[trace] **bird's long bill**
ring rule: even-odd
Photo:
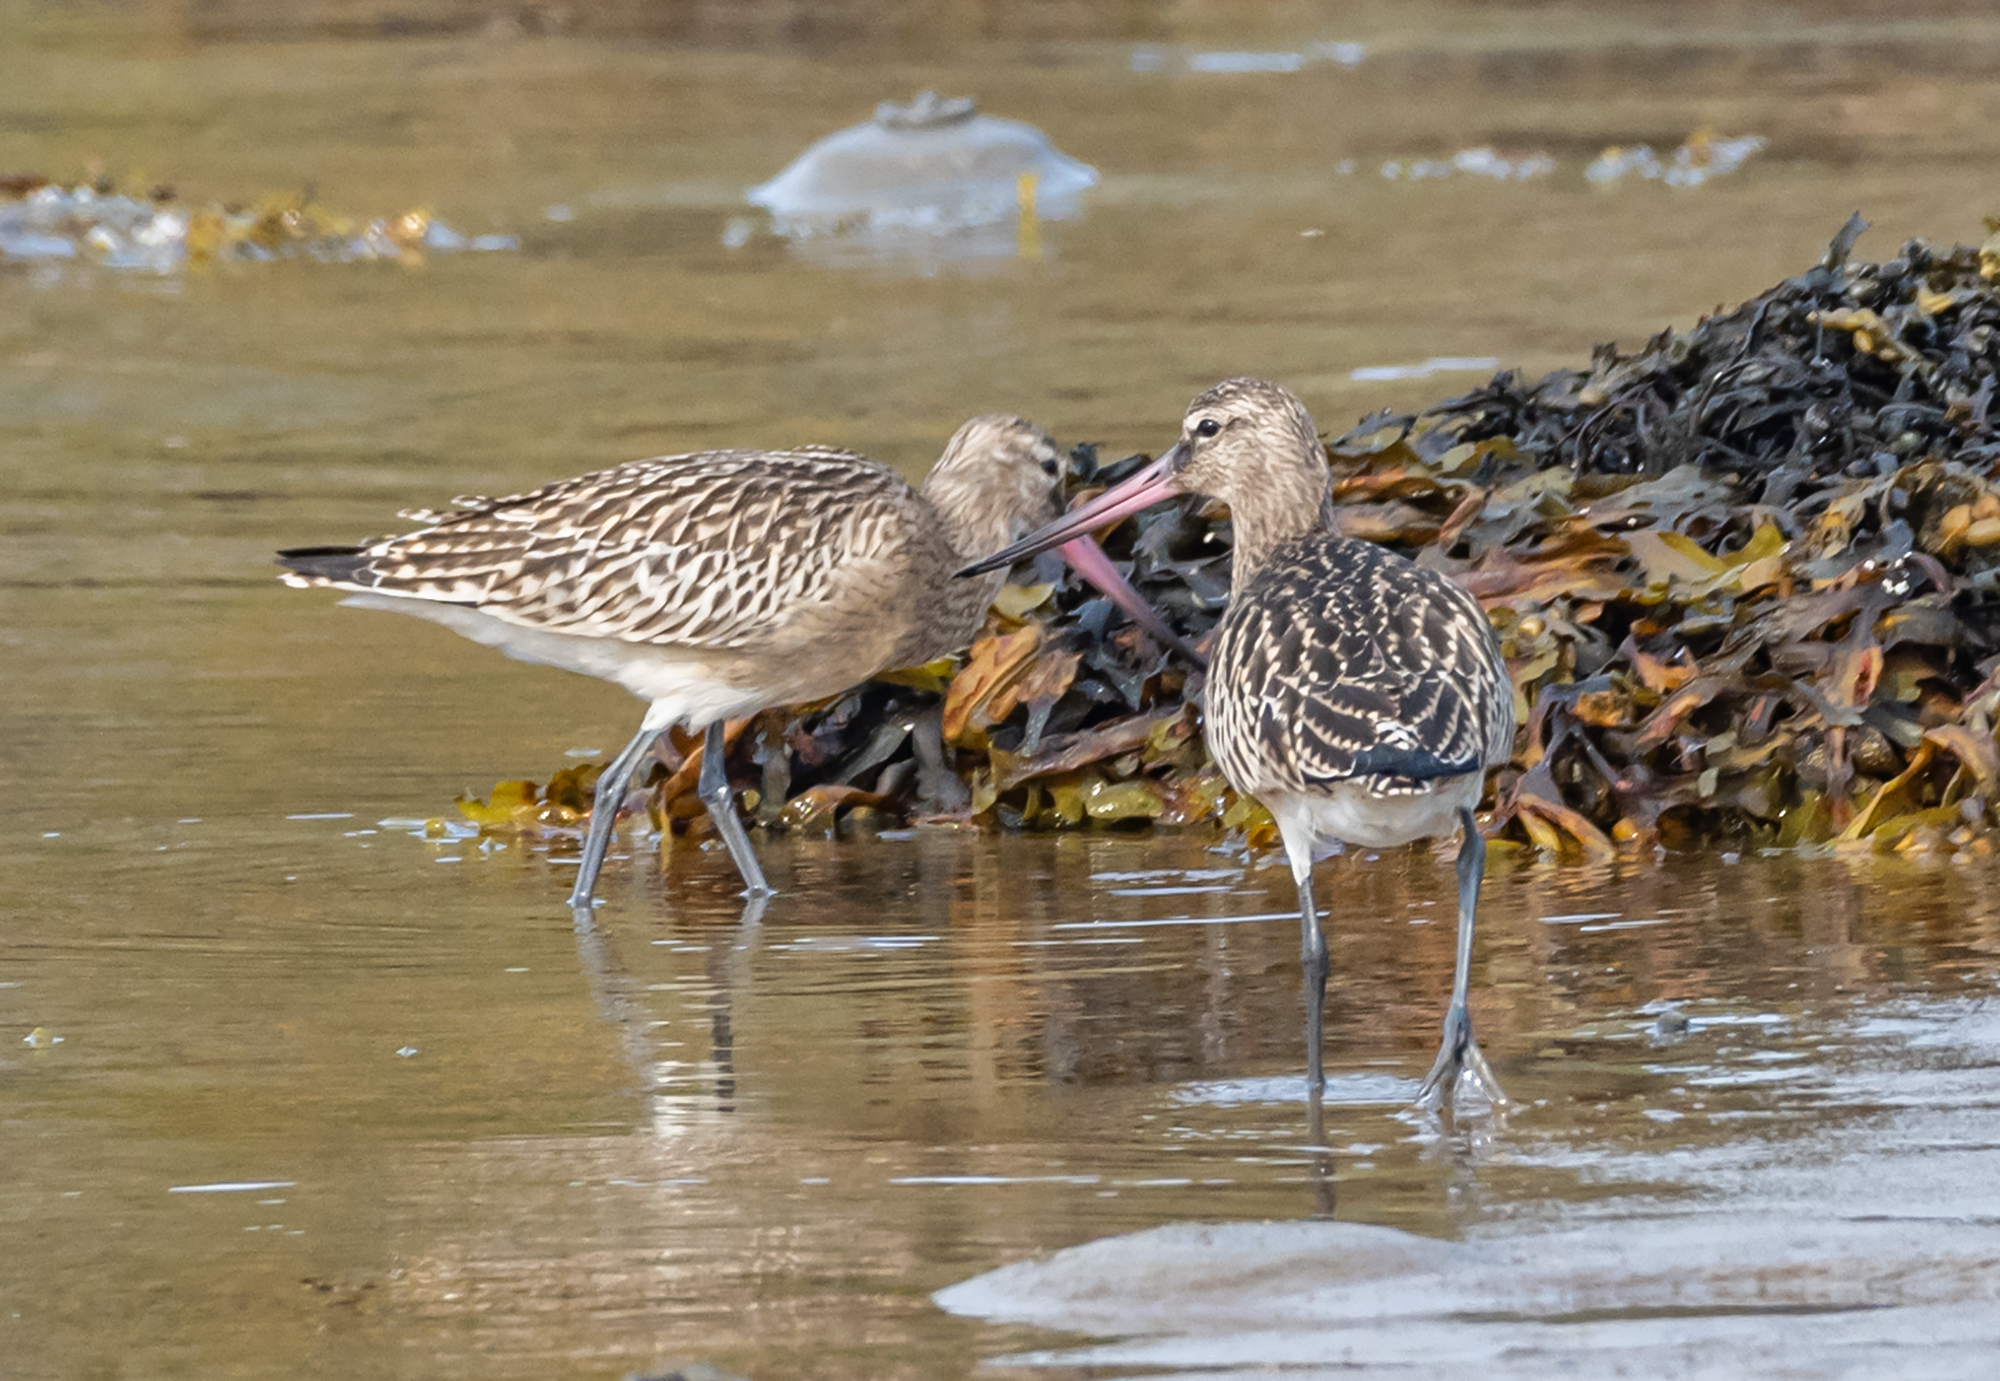
[[[1111,602],[1156,639],[1199,666],[1206,666],[1206,658],[1175,631],[1120,573],[1094,538],[1086,533],[1063,544],[1060,548],[1061,555],[1071,568],[1106,596]]]
[[[1006,568],[1024,557],[1082,538],[1135,512],[1182,492],[1171,477],[1179,448],[1174,448],[1123,482],[996,554],[971,564],[956,573],[963,578]],[[1079,571],[1110,595],[1112,590],[1078,566]]]

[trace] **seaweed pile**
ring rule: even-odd
[[[168,274],[189,266],[295,258],[326,262],[393,261],[410,267],[421,263],[426,254],[517,249],[517,239],[502,235],[467,237],[423,210],[367,219],[337,214],[318,203],[310,191],[276,193],[250,204],[224,203],[192,207],[180,205],[174,188],[164,184],[126,193],[101,174],[67,187],[36,174],[0,174],[0,263],[78,261],[109,269]]]
[[[1729,312],[1532,382],[1511,371],[1420,416],[1375,415],[1328,446],[1340,527],[1460,577],[1487,605],[1513,672],[1521,728],[1515,758],[1490,779],[1491,834],[1562,857],[1609,858],[1623,847],[1834,848],[1964,857],[1987,854],[2000,790],[2000,416],[2000,223],[1984,246],[1939,251],[1913,241],[1888,263],[1855,262],[1856,217],[1815,267]],[[872,682],[828,704],[774,711],[731,727],[730,771],[751,817],[765,828],[837,829],[930,815],[1026,830],[1090,824],[1218,822],[1269,843],[1269,817],[1229,791],[1203,751],[1198,716],[1199,669],[1115,618],[1108,604],[1046,559],[1028,582],[1006,588],[965,656]],[[1126,520],[1105,537],[1106,548],[1174,627],[1199,645],[1228,599],[1229,517],[1219,506],[1187,498]],[[588,805],[589,767],[460,805],[481,828],[570,831]],[[705,830],[684,739],[634,797],[667,833]],[[1122,478],[1142,457],[1101,467],[1086,446],[1071,454],[1073,494]]]

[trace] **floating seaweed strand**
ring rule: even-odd
[[[102,176],[68,187],[32,174],[0,175],[0,269],[11,263],[61,264],[70,261],[105,269],[168,275],[193,267],[299,258],[328,263],[388,261],[415,267],[429,254],[518,250],[517,237],[497,234],[467,237],[422,209],[366,220],[332,213],[304,190],[263,196],[254,204],[181,205],[172,186],[156,185],[142,194],[122,193]]]

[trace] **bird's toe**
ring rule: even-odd
[[[1461,1081],[1469,1081],[1480,1096],[1495,1109],[1506,1107],[1508,1100],[1497,1078],[1474,1038],[1468,1013],[1455,1007],[1448,1013],[1438,1053],[1430,1070],[1421,1086],[1415,1102],[1420,1109],[1435,1111],[1447,1104],[1457,1105]]]

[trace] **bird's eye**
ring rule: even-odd
[[[1196,435],[1202,438],[1212,438],[1219,434],[1222,425],[1214,418],[1203,418],[1194,429]]]
[[[1048,476],[1053,477],[1059,473],[1059,465],[1054,457],[1045,457],[1040,462],[1042,471]]]

